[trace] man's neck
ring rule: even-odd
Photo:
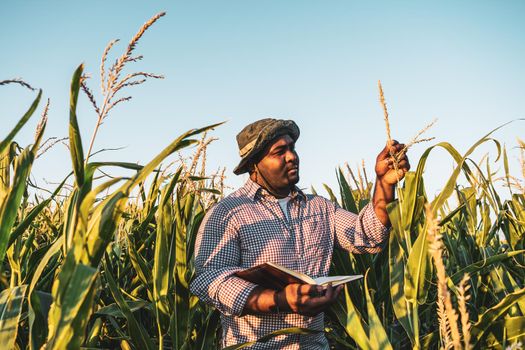
[[[280,188],[274,188],[269,184],[266,182],[263,176],[256,176],[254,172],[250,176],[251,180],[259,185],[269,193],[273,196],[278,199],[281,199],[289,196],[291,192],[291,188],[278,189]]]
[[[290,191],[289,190],[286,194],[282,193],[276,193],[272,191],[272,192],[269,191],[274,197],[278,199],[282,199],[288,197],[290,195]],[[268,190],[266,187],[265,189],[268,191]]]

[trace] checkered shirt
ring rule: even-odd
[[[388,230],[377,218],[371,204],[367,205],[358,215],[345,210],[325,198],[314,195],[306,195],[298,189],[292,193],[292,199],[288,202],[289,220],[285,216],[277,200],[252,180],[248,180],[245,185],[219,202],[208,211],[199,229],[195,246],[195,256],[196,276],[190,286],[191,291],[203,301],[217,308],[221,313],[223,335],[222,347],[256,340],[267,334],[280,329],[291,327],[309,328],[321,332],[304,335],[281,335],[265,343],[257,343],[250,349],[328,349],[328,343],[324,335],[324,313],[309,317],[293,313],[281,313],[240,316],[250,293],[257,285],[232,275],[237,271],[267,262],[273,262],[316,278],[328,275],[334,245],[353,253],[375,253],[380,251],[388,237]]]

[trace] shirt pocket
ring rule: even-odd
[[[247,227],[241,228],[240,233],[241,266],[245,268],[260,264],[267,262],[272,262],[282,264],[286,262],[286,257],[294,253],[295,249],[289,235],[284,228],[279,225],[269,224],[263,226]]]
[[[303,221],[303,240],[306,254],[322,255],[328,252],[332,244],[332,239],[329,225],[329,221],[320,215],[314,215]]]

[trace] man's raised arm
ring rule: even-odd
[[[341,208],[336,205],[334,211],[334,232],[336,245],[353,253],[376,253],[382,250],[385,245],[388,238],[390,223],[386,207],[395,197],[395,186],[403,178],[410,168],[406,154],[402,153],[405,145],[400,144],[396,141],[390,141],[377,157],[375,166],[376,178],[374,193],[371,203],[364,207],[358,215],[356,215]],[[392,155],[397,155],[398,160],[397,164],[395,164]]]

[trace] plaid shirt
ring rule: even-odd
[[[324,335],[324,313],[311,317],[288,313],[240,316],[250,293],[257,285],[232,275],[234,272],[266,262],[273,262],[314,277],[328,276],[334,245],[353,253],[375,253],[380,251],[388,236],[388,230],[377,218],[370,203],[357,215],[343,209],[323,197],[305,194],[298,189],[292,193],[292,199],[288,202],[289,220],[285,216],[277,200],[257,184],[249,179],[245,185],[225,198],[208,211],[199,229],[195,249],[196,276],[190,286],[192,292],[205,302],[216,307],[221,313],[223,334],[222,345],[228,346],[249,341],[254,341],[267,334],[282,328],[294,327],[309,328],[321,332],[304,335],[281,335],[265,343],[257,343],[251,349],[328,349],[328,343]]]

